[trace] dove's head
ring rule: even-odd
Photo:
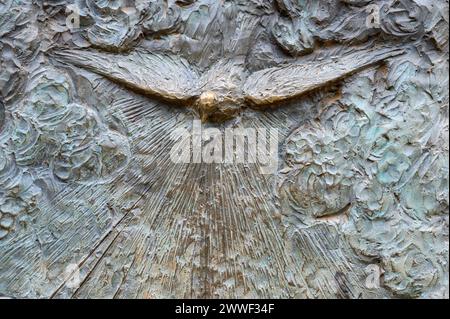
[[[225,96],[213,91],[206,91],[201,94],[196,101],[195,108],[203,122],[207,121],[218,122],[227,120],[232,118],[241,108],[241,103],[236,99],[234,99],[228,96]]]

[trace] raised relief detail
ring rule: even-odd
[[[448,1],[390,0],[182,0],[0,0],[0,297],[29,298],[448,298],[448,209],[449,205],[448,72]]]

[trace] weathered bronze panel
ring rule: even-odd
[[[0,0],[0,296],[34,298],[436,298],[449,297],[448,274],[449,139],[448,134],[448,0],[135,0]]]

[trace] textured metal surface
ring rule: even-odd
[[[448,1],[440,0],[182,0],[0,0],[0,296],[35,298],[389,298],[448,298],[448,188],[448,77]],[[170,152],[181,142],[173,134],[181,129],[194,132],[200,118],[202,128],[222,135],[229,129],[266,129],[276,140],[277,165],[272,173],[262,173],[260,161],[238,162],[200,161],[174,162]]]

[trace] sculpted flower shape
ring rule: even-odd
[[[171,0],[167,1],[161,0],[136,0],[127,2],[120,0],[98,0],[92,1],[80,0],[76,2],[76,10],[79,10],[81,25],[81,33],[93,46],[104,50],[116,52],[128,50],[133,47],[142,35],[150,37],[158,37],[175,32],[180,26],[182,22],[182,9],[191,5],[197,1],[191,0]]]
[[[438,270],[430,259],[415,245],[411,244],[395,254],[385,259],[385,266],[384,285],[394,292],[399,296],[418,297],[423,291],[425,289],[433,286],[438,278]]]
[[[354,174],[351,168],[351,163],[345,155],[350,147],[337,147],[342,137],[337,137],[333,132],[316,126],[301,127],[288,138],[286,149],[286,162],[291,169],[284,182],[285,188],[290,204],[296,212],[305,215],[306,219],[322,217],[335,214],[339,212],[350,204],[353,194],[352,187]]]
[[[190,5],[196,1],[177,1],[171,0],[167,1],[157,0],[152,1],[146,6],[144,18],[142,26],[144,34],[148,36],[159,36],[172,33],[180,26],[181,20],[181,8]]]
[[[116,51],[121,51],[130,48],[134,42],[138,37],[140,33],[140,28],[138,25],[141,13],[135,6],[126,6],[122,0],[100,0],[88,1],[82,0],[77,2],[78,9],[81,17],[88,26],[83,33],[88,41],[94,46],[107,50]]]
[[[396,0],[389,3],[391,4],[386,4],[382,7],[380,12],[381,28],[387,34],[399,37],[404,37],[416,35],[424,32],[424,21],[425,16],[422,7],[414,0]]]
[[[12,116],[12,124],[14,128],[11,132],[10,139],[12,148],[13,148],[17,164],[25,166],[28,165],[38,165],[44,161],[48,153],[47,146],[51,146],[42,134],[36,122],[31,118],[24,116],[19,113],[14,113]]]
[[[388,149],[382,156],[382,157],[378,163],[378,169],[377,178],[380,183],[385,184],[391,184],[399,182],[403,174],[410,166],[410,162],[407,156],[403,154],[402,148],[397,146],[393,146]]]
[[[35,206],[38,198],[41,194],[41,189],[35,184],[32,176],[28,173],[21,170],[16,164],[11,154],[9,154],[5,145],[0,145],[0,185],[3,185],[0,188],[0,240],[4,238],[15,229],[17,218],[24,218],[35,211]]]
[[[350,177],[343,175],[348,173],[348,167],[338,167],[329,165],[325,168],[315,165],[303,167],[286,181],[287,189],[292,207],[298,212],[306,217],[320,218],[338,213],[350,203],[352,196],[352,189]]]
[[[292,17],[293,13],[290,12],[291,17],[279,17],[278,21],[275,24],[272,33],[279,46],[285,51],[291,55],[296,56],[304,55],[312,52],[314,49],[315,42],[311,31],[306,23],[299,17]]]
[[[20,92],[21,86],[25,79],[25,70],[28,60],[34,57],[39,46],[38,35],[39,34],[38,27],[35,21],[36,14],[34,6],[30,1],[20,0],[11,1],[7,0],[0,3],[0,96],[6,98],[11,96]]]
[[[94,182],[101,183],[113,177],[116,172],[119,172],[127,165],[129,157],[128,143],[124,137],[103,127],[96,114],[91,110],[79,104],[70,104],[68,107],[70,111],[63,124],[53,126],[54,133],[58,135],[61,145],[60,149],[56,153],[51,165],[54,173],[60,180],[67,181],[78,181],[84,183]]]
[[[354,190],[357,207],[363,214],[365,218],[372,220],[388,219],[392,215],[392,211],[395,203],[393,194],[386,192],[382,184],[381,184],[375,180],[364,180],[362,179],[354,185]]]
[[[69,92],[69,85],[65,77],[54,72],[48,72],[39,77],[35,82],[31,84],[32,88],[30,91],[29,96],[26,102],[26,107],[25,111],[38,121],[45,120],[49,118],[58,117],[59,115],[65,108],[71,98]]]
[[[31,88],[22,107],[22,113],[14,112],[12,119],[14,128],[11,133],[11,143],[18,165],[43,165],[51,168],[56,177],[60,180],[66,182],[88,183],[94,180],[98,183],[103,183],[120,171],[127,165],[129,157],[129,147],[127,139],[121,134],[110,129],[104,122],[96,111],[87,106],[71,102],[74,100],[70,93],[70,85],[68,79],[61,74],[54,72],[43,72],[30,84]]]

